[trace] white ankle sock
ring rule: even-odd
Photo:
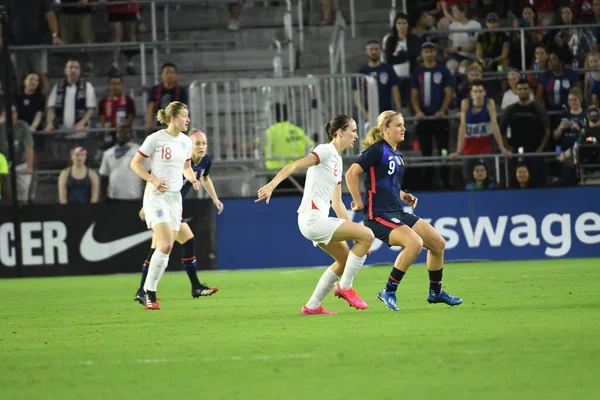
[[[148,273],[146,281],[144,285],[144,291],[151,291],[156,292],[158,283],[168,264],[169,258],[169,254],[164,253],[159,250],[155,250],[154,254],[152,255],[148,269]]]
[[[306,302],[306,307],[313,310],[318,308],[321,302],[334,287],[339,277],[328,267],[320,279],[311,297],[307,303]]]
[[[366,255],[362,257],[358,257],[350,250],[347,260],[343,274],[340,280],[340,285],[341,289],[346,290],[350,289],[352,286],[354,277],[358,272],[364,263],[366,259]]]

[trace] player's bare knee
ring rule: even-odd
[[[417,253],[421,251],[423,247],[423,241],[421,237],[417,235],[413,235],[413,236],[409,241],[406,246],[406,248],[408,248],[412,251],[417,252]]]
[[[446,244],[446,240],[440,235],[436,236],[431,242],[429,250],[436,254],[442,254],[445,250]]]
[[[361,237],[359,240],[370,247],[373,242],[375,238],[373,231],[370,229],[365,227],[365,229],[363,229],[361,233]]]
[[[158,243],[157,249],[163,253],[166,254],[170,254],[172,250],[174,244],[167,242],[163,243]]]

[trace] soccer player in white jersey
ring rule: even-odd
[[[341,154],[345,149],[352,148],[358,137],[356,122],[348,115],[337,115],[325,127],[330,143],[318,145],[309,155],[286,166],[266,185],[259,189],[257,202],[264,200],[268,204],[273,191],[279,184],[295,172],[308,168],[302,201],[298,211],[298,223],[301,233],[333,258],[335,262],[324,272],[308,302],[302,308],[301,315],[330,314],[338,314],[322,307],[321,302],[335,286],[335,295],[346,300],[352,306],[358,309],[367,309],[367,304],[356,293],[352,286],[354,277],[364,263],[374,238],[373,232],[362,225],[350,221],[346,208],[342,201],[342,172],[343,168]],[[329,217],[330,204],[334,210],[338,218]],[[351,239],[355,243],[351,252],[346,242]]]
[[[150,261],[147,278],[144,286],[145,296],[145,309],[150,310],[160,310],[156,297],[157,285],[167,267],[176,234],[180,229],[182,217],[182,198],[180,192],[183,184],[181,174],[191,182],[195,190],[199,190],[200,184],[191,166],[192,152],[192,140],[182,131],[187,131],[189,122],[187,106],[180,102],[171,102],[166,108],[158,111],[157,120],[168,127],[151,134],[147,137],[131,163],[132,170],[139,176],[147,182],[144,194],[143,203],[146,221],[148,228],[153,230],[157,247]],[[147,157],[151,162],[151,174],[147,172],[142,164]]]

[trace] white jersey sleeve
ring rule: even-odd
[[[138,149],[138,153],[139,153],[145,158],[147,158],[151,156],[154,152],[156,148],[156,133],[154,133],[146,137],[141,147]]]
[[[314,155],[317,160],[317,164],[327,163],[327,162],[333,155],[331,149],[332,151],[332,146],[331,146],[327,144],[321,144],[317,146],[310,153]]]

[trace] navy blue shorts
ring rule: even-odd
[[[402,225],[406,225],[411,228],[421,218],[411,213],[407,213],[403,211],[396,211],[398,212],[386,213],[382,213],[373,219],[367,220],[364,221],[364,225],[372,230],[376,238],[382,241],[390,246],[389,241],[389,235],[394,229]]]

